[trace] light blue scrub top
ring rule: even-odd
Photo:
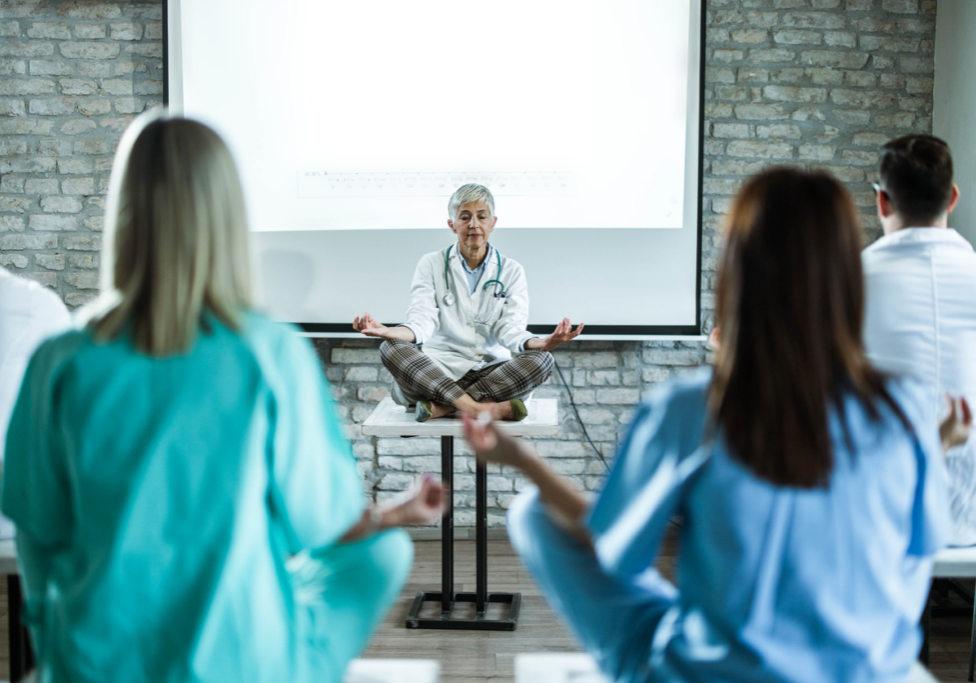
[[[680,592],[655,630],[648,681],[904,681],[921,643],[919,620],[929,589],[933,553],[944,545],[949,528],[943,458],[934,418],[926,415],[927,398],[921,386],[890,380],[889,390],[915,428],[916,441],[885,406],[880,423],[872,423],[857,400],[849,397],[843,405],[855,453],[848,450],[836,414],[831,417],[835,464],[828,489],[805,490],[775,486],[759,479],[729,455],[720,440],[701,449],[710,370],[670,384],[639,408],[607,483],[588,519],[598,558],[605,571],[634,581],[654,563],[661,538],[673,514],[683,515],[678,572]]]
[[[28,596],[27,614],[40,664],[55,680],[116,681],[322,681],[323,672],[310,670],[313,661],[285,564],[291,553],[333,544],[363,514],[364,491],[319,362],[309,344],[290,328],[247,314],[242,334],[233,333],[214,321],[188,354],[159,359],[136,353],[127,339],[95,344],[89,331],[72,332],[43,344],[31,361],[9,429],[1,508],[18,526],[18,550]]]

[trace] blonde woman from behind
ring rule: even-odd
[[[124,136],[112,175],[102,276],[103,296],[89,312],[88,325],[43,344],[31,362],[10,425],[1,509],[18,525],[18,549],[27,595],[27,612],[42,680],[103,681],[340,681],[347,662],[360,652],[408,575],[413,549],[399,525],[430,522],[440,514],[444,490],[429,478],[408,501],[394,508],[369,510],[349,444],[344,437],[321,367],[310,345],[291,330],[251,311],[246,223],[242,190],[232,158],[222,140],[203,124],[156,114],[138,120]]]

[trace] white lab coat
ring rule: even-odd
[[[963,397],[976,407],[976,254],[968,241],[952,229],[928,228],[907,228],[883,237],[866,249],[862,256],[866,287],[865,346],[871,362],[882,371],[917,377],[928,388],[933,416],[946,415],[945,393]],[[976,543],[976,438],[971,438],[967,443],[949,451],[947,465],[950,481],[950,503],[953,519],[952,545],[970,545]]]
[[[456,299],[450,307],[443,302],[448,289],[445,275],[445,249],[423,256],[416,268],[411,287],[411,300],[405,323],[414,333],[426,354],[456,381],[471,370],[510,359],[512,354],[520,351],[523,343],[534,335],[526,330],[529,307],[529,299],[524,269],[519,263],[502,255],[500,275],[493,246],[489,248],[486,267],[473,295],[470,290],[456,245],[451,247],[449,259],[451,291]],[[489,279],[502,280],[508,295],[488,328],[474,325],[483,294],[482,287]]]
[[[29,279],[17,277],[0,266],[0,473],[5,453],[6,435],[11,416],[29,360],[39,345],[48,338],[66,330],[70,324],[70,317],[65,306],[54,293]],[[11,538],[13,534],[13,524],[0,514],[0,538]]]

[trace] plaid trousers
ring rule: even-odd
[[[514,398],[522,398],[547,380],[554,367],[554,360],[550,352],[535,350],[523,352],[504,362],[469,371],[455,382],[415,344],[401,340],[385,340],[380,347],[381,358],[385,367],[390,371],[408,402],[413,404],[420,400],[430,400],[439,404],[453,406],[455,402],[466,393],[479,402],[500,402]]]

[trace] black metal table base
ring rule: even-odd
[[[442,602],[443,592],[420,591],[416,596],[407,617],[406,624],[409,628],[512,631],[516,629],[522,595],[515,593],[489,593],[486,597],[486,604],[500,603],[509,605],[508,617],[503,619],[487,619],[484,612],[476,612],[474,618],[455,617],[454,611],[458,603],[478,603],[477,593],[467,592],[456,593],[450,610],[441,612],[440,617],[419,617],[424,602]]]
[[[442,591],[422,591],[417,594],[406,619],[406,628],[418,629],[496,630],[511,631],[516,629],[522,595],[515,593],[487,593],[487,469],[483,463],[478,462],[476,466],[476,592],[455,592],[453,570],[454,566],[453,505],[452,497],[448,496],[448,507],[442,522]],[[454,436],[441,436],[441,469],[443,482],[448,491],[453,491],[453,476]],[[502,619],[490,619],[485,616],[488,603],[509,603],[508,618]],[[455,603],[475,603],[475,618],[453,618]],[[430,601],[441,602],[441,616],[436,618],[421,618],[419,615],[424,603]]]

